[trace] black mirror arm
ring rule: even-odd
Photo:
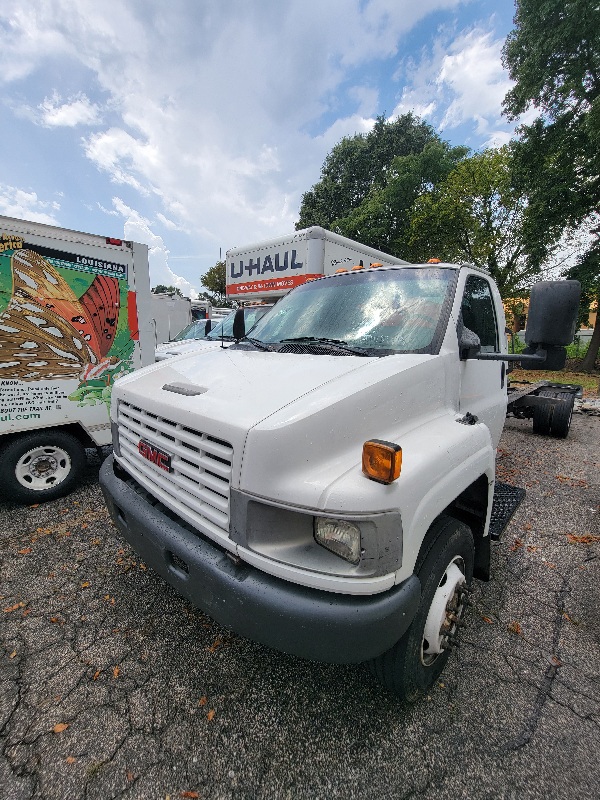
[[[547,358],[547,350],[539,348],[538,349],[535,354],[514,354],[492,353],[482,353],[480,352],[470,357],[476,360],[502,361],[511,362],[522,362],[523,364],[532,363],[538,363],[545,362]]]

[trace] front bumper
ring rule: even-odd
[[[309,659],[333,663],[357,663],[376,657],[393,646],[409,627],[419,605],[421,589],[419,579],[414,575],[399,585],[383,593],[370,596],[345,595],[307,588],[269,575],[243,562],[235,563],[226,552],[176,519],[163,507],[150,504],[120,468],[116,467],[112,454],[103,464],[100,473],[100,483],[114,524],[145,562],[187,599],[218,622],[243,636],[278,650]]]

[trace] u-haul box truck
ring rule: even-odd
[[[277,298],[285,294],[292,288],[313,279],[334,273],[338,269],[373,265],[388,266],[409,263],[317,226],[313,226],[290,235],[226,251],[226,291],[229,299],[242,301],[246,299]]]
[[[85,448],[111,444],[109,410],[113,384],[119,377],[154,360],[154,340],[152,335],[147,245],[139,244],[0,216],[0,489],[7,498],[21,502],[37,502],[61,496],[73,487],[85,465]]]

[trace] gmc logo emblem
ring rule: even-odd
[[[163,451],[143,440],[140,440],[138,444],[138,450],[141,456],[162,469],[168,472],[172,472],[171,461],[171,456]]]

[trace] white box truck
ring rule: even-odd
[[[120,380],[112,397],[113,456],[104,462],[99,476],[113,522],[147,564],[199,608],[242,635],[282,651],[310,659],[336,663],[367,662],[384,686],[411,701],[434,683],[455,644],[473,577],[490,578],[490,531],[495,483],[495,455],[507,411],[507,362],[518,359],[538,368],[559,366],[575,328],[579,285],[569,281],[541,284],[532,291],[527,336],[529,355],[508,355],[502,301],[491,275],[470,265],[434,264],[354,267],[353,258],[342,271],[294,287],[245,337],[241,312],[234,322],[234,346],[165,361]],[[263,256],[231,259],[232,278],[264,282],[255,271],[286,262],[281,249]],[[570,408],[564,397],[513,397],[522,413],[539,404],[565,420]],[[298,247],[286,247],[287,269],[306,258],[300,248],[328,241],[300,237]]]
[[[9,499],[33,503],[61,496],[71,489],[85,466],[85,447],[101,446],[111,443],[108,409],[115,379],[154,360],[154,346],[151,317],[147,245],[0,216],[0,491]]]
[[[313,226],[286,236],[267,240],[245,247],[229,249],[226,254],[226,292],[229,299],[234,300],[276,298],[285,294],[292,288],[313,279],[334,273],[338,269],[359,266],[406,264],[407,262],[389,255],[317,226]]]

